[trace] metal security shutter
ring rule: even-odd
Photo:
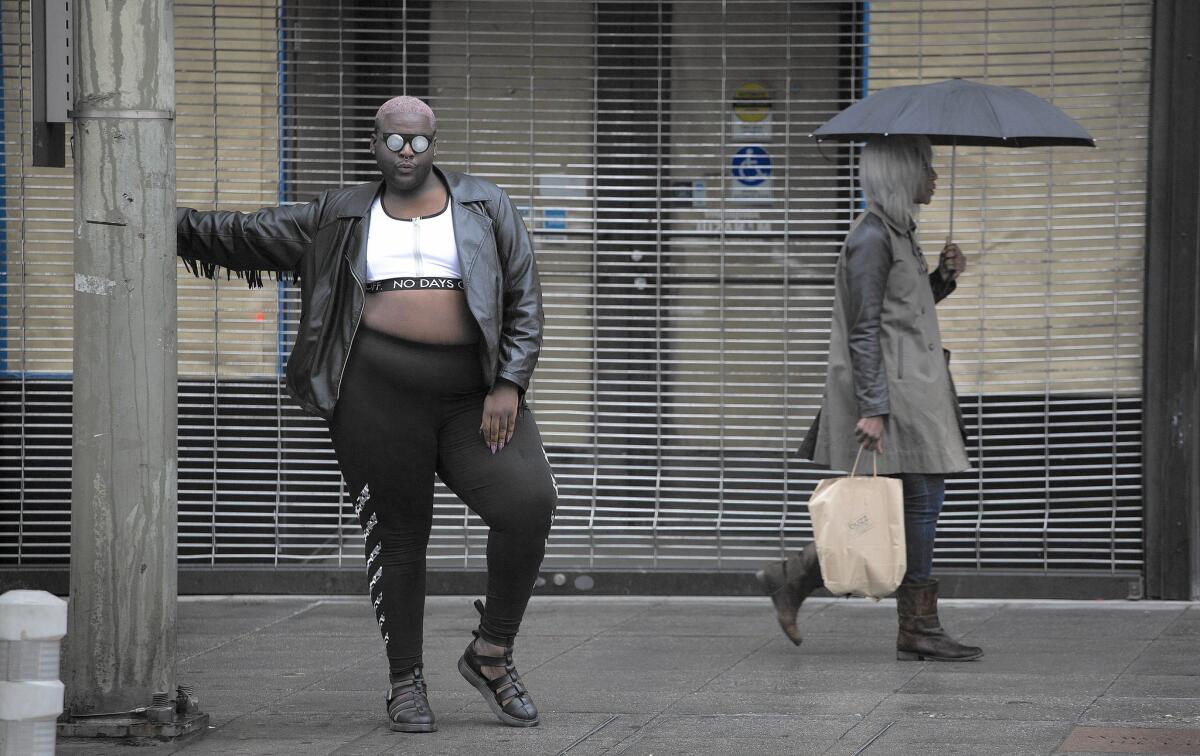
[[[366,140],[376,106],[404,91],[427,98],[439,115],[439,163],[490,178],[509,191],[534,235],[546,303],[546,347],[530,395],[560,486],[560,505],[545,565],[553,569],[744,570],[808,538],[806,498],[822,472],[794,454],[820,403],[837,247],[859,207],[852,181],[854,149],[813,144],[809,131],[867,90],[957,75],[1028,88],[1064,107],[1099,139],[1096,151],[964,149],[957,152],[955,234],[972,261],[958,292],[939,309],[971,435],[974,473],[952,479],[936,557],[943,568],[1121,571],[1141,568],[1140,438],[1141,285],[1149,42],[1149,2],[895,2],[464,0],[386,2],[382,0],[176,1],[179,203],[238,209],[310,199],[325,189],[374,177]],[[362,542],[321,421],[303,416],[282,390],[281,370],[299,308],[297,289],[275,281],[249,292],[242,281],[195,281],[180,269],[180,559],[190,565],[360,566]],[[6,565],[66,564],[70,498],[71,171],[28,168],[28,3],[3,3],[6,181],[4,430],[0,451],[5,477],[0,557]],[[440,489],[430,550],[431,568],[481,568],[487,531],[456,499]],[[920,226],[923,246],[932,256],[946,233],[948,178]],[[948,177],[947,152],[938,151],[938,170]]]
[[[0,248],[0,412],[0,562],[10,565],[65,564],[69,548],[71,423],[70,375],[72,355],[73,246],[71,223],[73,214],[72,169],[32,167],[31,22],[29,2],[0,2],[3,52],[3,234]]]
[[[967,412],[974,420],[972,473],[951,479],[936,558],[944,565],[1136,570],[1142,565],[1141,438],[1141,386],[1146,147],[1149,132],[1150,2],[1107,1],[1031,3],[1014,0],[988,3],[906,2],[873,3],[869,26],[869,89],[961,77],[1027,89],[1058,105],[1082,123],[1096,139],[1097,149],[957,149],[954,235],[969,255],[971,267],[956,293],[939,307],[947,347],[954,351],[954,373]],[[938,149],[939,193],[921,222],[921,241],[927,252],[940,248],[948,227],[950,150]]]
[[[315,0],[284,7],[286,91],[284,129],[289,197],[300,201],[325,188],[374,175],[365,144],[374,110],[386,97],[406,91],[428,99],[439,115],[439,161],[443,166],[489,177],[510,192],[535,237],[547,311],[546,347],[530,395],[562,494],[546,566],[619,568],[736,567],[778,551],[781,533],[798,538],[806,523],[779,515],[801,501],[816,475],[790,458],[816,408],[832,257],[855,207],[837,150],[820,151],[805,135],[850,100],[858,79],[856,33],[863,18],[855,3],[751,2],[727,8],[718,2],[547,2],[341,3],[333,17]],[[436,567],[481,566],[487,531],[444,490],[437,499],[429,562]],[[744,147],[769,161],[770,178],[740,186],[729,168]],[[739,119],[729,107],[742,88],[754,114]]]
[[[192,566],[246,564],[304,564],[333,554],[336,565],[342,521],[341,484],[322,421],[305,416],[287,396],[282,380],[283,365],[295,331],[299,289],[264,276],[264,288],[251,291],[241,279],[213,281],[193,278],[181,268],[180,282],[179,547],[181,564]],[[248,211],[289,200],[284,189],[289,156],[281,139],[281,91],[287,91],[286,71],[280,64],[280,6],[273,0],[250,2],[208,2],[176,5],[179,204],[188,206]]]
[[[3,2],[5,202],[0,347],[2,353],[0,459],[5,474],[0,507],[0,559],[4,564],[32,567],[67,564],[70,539],[71,391],[73,266],[73,166],[55,169],[33,167],[30,143],[30,2]],[[192,279],[182,268],[179,279],[180,443],[180,557],[213,561],[250,556],[271,561],[286,542],[275,511],[279,488],[261,483],[278,475],[282,419],[293,413],[277,380],[280,364],[279,294],[273,289],[248,293],[241,281],[215,283]],[[278,201],[277,8],[275,2],[176,1],[177,190],[182,205],[252,209]],[[264,423],[262,406],[273,407]]]

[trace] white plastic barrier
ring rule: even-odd
[[[59,678],[60,643],[67,629],[67,603],[45,591],[13,590],[0,595],[0,756],[53,756],[55,749],[56,719],[63,710],[64,688]]]

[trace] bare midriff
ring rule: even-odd
[[[453,289],[393,290],[366,293],[362,324],[370,329],[415,342],[444,345],[457,345],[477,343],[481,336],[476,322],[469,309],[464,291]],[[385,212],[393,218],[405,220],[430,216],[448,210],[449,190],[432,173],[424,190],[409,196],[396,196],[386,187],[381,198]]]
[[[366,294],[362,323],[368,328],[415,342],[446,345],[474,344],[480,337],[478,327],[469,310],[464,292],[456,290],[427,290],[423,291],[387,291]]]

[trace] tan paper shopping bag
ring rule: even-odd
[[[893,592],[900,583],[906,570],[906,560],[902,484],[897,478],[855,475],[858,459],[850,476],[821,480],[808,502],[821,571],[826,588],[835,595],[851,594],[879,599]]]

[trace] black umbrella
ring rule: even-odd
[[[1078,123],[1056,106],[1022,89],[989,85],[962,79],[952,79],[930,84],[894,87],[877,92],[845,109],[821,126],[811,135],[818,140],[860,141],[876,135],[920,135],[928,137],[934,145],[952,145],[950,231],[953,227],[955,149],[958,145],[1020,147],[1067,145],[1095,147],[1093,139]]]

